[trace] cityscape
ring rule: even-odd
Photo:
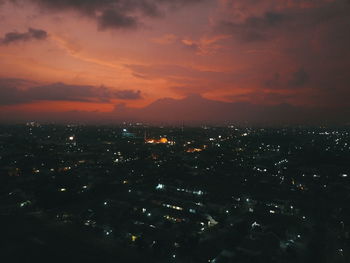
[[[0,212],[2,220],[1,229],[2,257],[8,262],[186,262],[208,262],[212,263],[233,262],[350,262],[350,213],[348,204],[350,196],[350,132],[349,127],[295,127],[269,128],[229,126],[175,127],[163,127],[151,126],[140,123],[109,126],[39,124],[34,121],[23,125],[1,125],[0,131],[1,203]]]
[[[350,263],[350,0],[0,0],[0,263]]]

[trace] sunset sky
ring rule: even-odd
[[[315,109],[331,111],[336,115],[349,111],[350,86],[350,0],[0,0],[0,120],[28,120],[42,117],[55,119],[59,115],[61,120],[72,113],[93,114],[97,116],[116,114],[123,120],[123,112],[129,112],[124,118],[130,118],[132,109],[137,112],[155,103],[164,102],[164,98],[172,98],[171,103],[183,103],[187,101],[197,107],[196,103],[214,101],[223,105],[236,105],[241,104],[278,109],[279,105],[287,105],[296,109]],[[174,113],[173,120],[184,118]],[[195,103],[190,100],[196,93]],[[216,117],[208,115],[207,120]]]

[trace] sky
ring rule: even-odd
[[[350,123],[350,107],[350,0],[0,0],[0,122],[38,120],[95,122],[100,120],[111,121],[163,121],[176,122],[187,121],[226,122],[230,121],[269,122],[327,122]]]

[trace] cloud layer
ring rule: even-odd
[[[63,83],[59,83],[43,86],[36,86],[28,88],[19,88],[22,83],[27,81],[16,79],[0,79],[0,105],[11,105],[29,103],[41,101],[62,101],[85,102],[110,102],[115,99],[124,100],[137,100],[142,98],[140,91],[128,90],[113,90],[102,86],[100,87],[89,86],[67,85]]]
[[[47,32],[41,29],[28,28],[28,30],[29,31],[20,33],[21,32],[10,32],[6,33],[4,37],[0,39],[0,43],[3,45],[8,45],[13,43],[30,41],[31,40],[45,40],[48,36]]]
[[[29,0],[37,4],[44,9],[55,12],[60,12],[69,10],[74,11],[94,19],[97,21],[98,26],[100,30],[111,29],[128,29],[135,28],[142,24],[142,17],[161,17],[170,9],[174,10],[177,8],[188,5],[203,2],[206,0],[65,0],[61,1],[51,0]]]
[[[122,114],[128,115],[132,107],[146,109],[154,102],[164,102],[162,98],[180,99],[192,94],[198,94],[211,101],[252,105],[247,110],[257,104],[263,114],[270,114],[267,110],[283,104],[304,113],[306,108],[328,109],[339,114],[349,108],[350,86],[350,2],[346,0],[97,0],[0,0],[0,64],[0,112],[5,109],[46,112],[75,110],[80,111],[111,111],[115,102],[124,102],[125,108],[113,113],[122,118]],[[170,104],[176,109],[182,101]],[[257,109],[251,112],[263,118]],[[233,112],[242,108],[226,108]],[[35,84],[22,79],[34,79]],[[206,117],[214,118],[208,110]],[[201,104],[209,105],[206,100],[201,100]],[[122,87],[122,89],[113,89],[107,87]],[[220,113],[227,118],[231,116]],[[41,83],[57,83],[47,85]]]

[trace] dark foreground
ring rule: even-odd
[[[141,125],[109,126],[41,125],[30,123],[26,125],[0,126],[0,244],[1,262],[176,262],[180,263],[271,262],[314,262],[345,263],[350,262],[350,176],[350,128],[266,128],[212,127],[190,128],[148,127]]]

